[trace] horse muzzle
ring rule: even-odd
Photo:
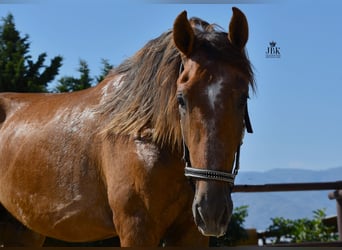
[[[203,235],[208,236],[212,236],[219,237],[225,234],[232,215],[233,205],[231,198],[230,193],[226,193],[225,195],[220,192],[214,191],[209,194],[206,192],[202,193],[196,190],[196,194],[193,203],[192,209],[195,222],[199,230]]]

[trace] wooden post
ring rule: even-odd
[[[337,225],[339,236],[339,240],[342,240],[342,190],[335,190],[335,191],[328,194],[329,199],[331,200],[335,199],[336,201],[337,219]]]
[[[342,240],[342,199],[338,199],[336,200],[337,208],[337,223],[339,236],[339,240]]]

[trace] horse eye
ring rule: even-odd
[[[178,103],[180,106],[180,107],[184,108],[185,106],[185,101],[184,97],[182,93],[178,93],[180,94],[177,94],[177,99]]]

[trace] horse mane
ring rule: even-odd
[[[117,76],[122,76],[121,80],[122,84],[109,96],[105,104],[101,108],[101,112],[110,112],[112,119],[103,132],[106,136],[117,135],[126,135],[136,137],[149,131],[150,139],[162,145],[170,145],[173,149],[182,147],[182,139],[180,125],[180,119],[176,97],[177,85],[176,83],[178,78],[181,64],[181,56],[174,43],[171,29],[161,35],[157,38],[150,41],[132,57],[127,59],[110,73],[110,77]],[[191,18],[190,22],[199,41],[209,41],[211,48],[217,48],[215,55],[222,57],[221,50],[227,50],[227,46],[231,46],[227,41],[227,33],[218,31],[216,25],[212,25],[198,18]],[[254,91],[254,85],[253,74],[250,63],[245,53],[230,53],[227,60],[234,62],[234,66],[237,60],[242,64],[240,68],[244,70],[249,79],[250,84]],[[234,50],[230,47],[230,52]],[[225,52],[223,56],[228,55]],[[205,50],[209,46],[205,46]]]

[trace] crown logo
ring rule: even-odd
[[[273,42],[270,42],[270,46],[273,47],[275,47],[277,43],[275,41],[271,41]]]
[[[272,41],[269,43],[271,47],[275,47],[276,46],[276,42]]]

